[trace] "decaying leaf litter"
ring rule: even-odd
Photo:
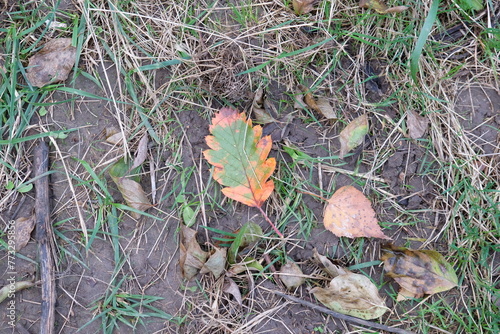
[[[323,208],[327,207],[323,201],[309,194],[325,198],[335,198],[335,195],[343,186],[353,186],[359,190],[370,204],[364,207],[374,210],[375,223],[385,234],[393,239],[396,244],[422,249],[438,249],[448,260],[451,260],[459,278],[475,268],[459,261],[461,254],[454,247],[449,248],[446,242],[439,242],[450,226],[459,226],[456,232],[466,228],[461,221],[458,225],[451,224],[456,219],[454,216],[447,216],[448,221],[438,215],[433,218],[425,216],[435,209],[428,209],[441,207],[433,205],[453,202],[433,202],[425,190],[412,181],[420,179],[416,176],[426,172],[425,168],[434,168],[432,160],[428,156],[423,159],[430,162],[426,167],[413,169],[414,162],[418,156],[411,152],[417,146],[426,145],[431,155],[440,159],[452,152],[448,150],[461,142],[445,137],[440,131],[448,124],[456,124],[433,111],[444,107],[433,99],[424,110],[414,105],[406,104],[412,108],[400,111],[400,118],[390,113],[398,109],[383,107],[392,99],[405,99],[397,94],[392,96],[390,90],[382,84],[394,80],[394,73],[377,82],[382,99],[384,94],[391,97],[377,107],[376,101],[368,101],[369,104],[357,104],[363,100],[362,94],[364,77],[357,76],[356,71],[346,71],[354,54],[360,55],[359,64],[354,63],[354,69],[367,67],[361,59],[375,50],[363,42],[357,44],[349,37],[343,42],[348,41],[343,47],[360,47],[360,50],[347,50],[347,57],[342,57],[342,53],[334,53],[340,62],[312,63],[312,68],[295,66],[312,57],[317,60],[323,52],[335,50],[335,44],[321,43],[330,37],[323,34],[329,30],[322,21],[315,21],[326,14],[327,3],[317,2],[299,13],[295,7],[296,15],[286,10],[292,10],[281,5],[257,4],[249,9],[257,8],[271,13],[290,13],[288,18],[316,22],[317,26],[309,29],[309,25],[302,29],[303,21],[297,23],[297,28],[282,28],[277,35],[282,37],[292,37],[286,34],[293,32],[293,38],[281,40],[277,47],[288,46],[284,41],[293,41],[295,50],[303,50],[289,56],[290,50],[277,50],[275,59],[269,57],[269,62],[255,71],[252,67],[263,63],[254,62],[250,49],[245,49],[244,44],[238,44],[244,40],[236,39],[238,46],[226,49],[232,51],[215,54],[230,42],[219,35],[206,38],[201,31],[202,47],[214,42],[218,38],[220,44],[214,43],[214,48],[200,58],[193,57],[192,51],[196,44],[178,45],[172,48],[177,54],[170,54],[171,58],[165,59],[165,62],[176,66],[165,65],[169,72],[167,76],[179,81],[179,77],[187,83],[195,83],[193,75],[197,69],[190,66],[200,59],[205,60],[215,56],[218,62],[228,61],[225,71],[236,68],[239,74],[243,69],[241,68],[241,56],[245,56],[248,75],[254,80],[265,72],[260,70],[275,70],[284,65],[285,71],[276,72],[280,81],[287,84],[280,89],[288,92],[289,95],[279,95],[275,85],[267,81],[257,82],[265,91],[263,102],[254,100],[252,113],[256,108],[263,109],[266,113],[271,110],[271,118],[253,120],[264,124],[262,132],[265,135],[278,132],[279,136],[272,135],[273,142],[269,154],[276,160],[276,167],[269,179],[275,184],[266,201],[259,201],[260,207],[283,233],[284,239],[275,238],[275,234],[270,233],[267,223],[264,223],[260,212],[249,209],[246,216],[237,213],[242,211],[242,206],[227,200],[217,186],[210,182],[208,164],[204,165],[200,152],[206,149],[204,138],[207,135],[211,118],[224,106],[231,106],[234,109],[244,110],[246,97],[241,97],[241,103],[233,98],[245,94],[235,94],[229,91],[233,85],[227,82],[227,95],[232,101],[223,101],[225,92],[219,84],[216,90],[211,90],[211,84],[215,82],[206,81],[200,86],[206,95],[203,95],[203,102],[189,102],[189,99],[180,98],[174,94],[174,101],[184,101],[184,107],[170,101],[159,102],[158,98],[161,94],[151,94],[158,89],[183,91],[171,82],[161,87],[162,83],[149,81],[151,75],[163,65],[138,63],[139,58],[124,56],[125,63],[117,62],[120,70],[134,64],[132,67],[140,69],[138,72],[130,72],[124,77],[128,80],[128,75],[138,75],[144,87],[142,95],[130,91],[130,83],[121,87],[126,87],[126,92],[120,88],[115,92],[119,98],[107,95],[113,102],[110,103],[112,110],[123,101],[134,101],[140,108],[125,109],[136,115],[129,120],[116,113],[117,116],[109,119],[119,131],[122,143],[119,140],[106,145],[94,141],[94,147],[99,148],[101,152],[92,157],[92,149],[83,152],[91,153],[77,156],[76,166],[70,164],[69,160],[65,168],[74,169],[81,180],[75,183],[77,194],[87,194],[89,200],[81,201],[74,199],[60,202],[80,204],[87,214],[95,211],[96,225],[105,229],[113,226],[113,216],[118,217],[119,229],[102,234],[115,248],[118,244],[126,258],[130,258],[125,267],[117,269],[126,276],[132,268],[138,287],[149,287],[145,294],[162,295],[162,290],[154,290],[153,287],[166,282],[164,274],[172,278],[172,272],[180,273],[180,268],[164,270],[161,263],[167,263],[166,268],[177,260],[165,261],[166,259],[156,261],[160,276],[151,275],[134,266],[134,252],[126,252],[136,246],[135,255],[144,249],[161,249],[163,253],[167,243],[159,243],[158,235],[162,235],[164,229],[159,227],[152,217],[159,217],[166,213],[167,221],[160,226],[178,225],[170,217],[181,218],[198,231],[198,240],[187,242],[193,246],[199,243],[200,252],[204,257],[211,257],[200,269],[207,274],[203,276],[196,276],[209,300],[199,300],[192,311],[187,311],[189,309],[167,308],[173,314],[182,315],[182,311],[189,315],[182,327],[189,331],[197,327],[203,331],[213,332],[216,329],[223,332],[232,331],[238,327],[240,331],[253,330],[266,330],[274,325],[264,316],[274,309],[259,309],[252,301],[261,299],[259,287],[262,282],[276,283],[271,289],[279,290],[280,280],[278,277],[295,276],[301,282],[305,279],[307,287],[327,288],[333,278],[318,273],[310,266],[314,266],[311,253],[296,246],[303,247],[309,243],[319,244],[321,254],[328,254],[331,259],[338,258],[343,266],[363,277],[372,277],[378,287],[380,282],[392,283],[390,277],[382,280],[372,274],[381,272],[382,267],[370,262],[378,261],[381,258],[377,253],[380,243],[371,239],[357,238],[349,242],[347,239],[337,239],[333,234],[328,234],[321,223],[324,219]],[[483,174],[474,176],[472,184],[481,185],[479,181],[488,176],[493,181],[495,160],[482,157],[470,166],[478,166]],[[160,110],[154,103],[162,103],[167,111],[178,110],[170,115],[183,131],[169,130],[169,117],[156,118],[154,113],[141,113],[149,107],[156,112]],[[366,14],[370,11],[379,12],[374,6],[364,12],[370,20],[380,20],[380,22],[400,22],[401,17],[408,18],[405,13],[389,14]],[[233,9],[232,22],[249,29],[264,28],[266,24],[264,21],[247,21],[251,16],[247,16],[244,21],[236,14],[241,8]],[[389,302],[388,309],[400,312],[408,306],[411,310],[414,296],[394,306],[396,296],[386,292],[381,295]],[[110,298],[117,298],[116,300],[134,300],[126,295],[133,284],[127,288],[120,279],[112,282],[106,279],[118,288],[111,291]],[[265,230],[262,232],[252,228],[254,238],[248,243],[241,243],[246,234],[240,232],[246,226],[245,221],[256,221]],[[116,43],[103,49],[108,51],[107,57],[121,50],[118,46],[125,47],[125,51],[130,45],[125,33],[117,35]],[[258,316],[254,318],[231,318],[229,310],[234,306],[247,309]],[[137,318],[123,311],[118,305],[113,314],[123,315],[118,320],[120,326],[130,326]],[[400,76],[405,72],[393,64],[378,66],[374,72],[378,75],[388,75],[387,69],[384,73],[384,66]],[[289,75],[294,71],[286,70],[288,66],[311,74],[311,77],[320,78],[317,83],[304,81],[304,76]],[[185,106],[210,105],[211,111],[206,112],[201,119]],[[219,319],[211,327],[203,324],[203,314],[216,314]],[[333,328],[333,324],[319,320],[322,316],[308,317],[310,322],[316,321],[314,326],[322,326],[321,328]],[[64,228],[72,220],[64,221],[60,213],[70,207],[60,205],[55,212],[59,212],[56,216],[60,222],[59,227]],[[488,193],[476,193],[470,198],[476,200],[470,203],[488,203]],[[295,288],[292,283],[290,293],[297,293],[305,299],[313,297],[303,288]],[[190,143],[192,150],[175,148],[183,145],[176,144],[173,139],[177,136]],[[351,147],[347,147],[342,155],[340,147],[342,139],[338,137],[342,132],[348,134],[345,140]],[[355,119],[367,115],[368,122],[359,128],[349,124],[355,124]],[[194,301],[198,292],[191,290],[183,294],[186,301]],[[69,133],[68,142],[79,143],[73,139],[81,138],[82,142],[92,137],[79,134],[78,138]],[[393,254],[418,254],[415,250],[392,249]],[[15,178],[10,184],[14,185],[11,189],[29,189]],[[424,307],[417,308],[429,314],[433,311],[432,305],[423,300]],[[406,323],[410,328],[420,328],[424,324],[413,319]],[[134,21],[121,21],[122,16],[107,18],[123,26],[124,22],[140,24]],[[157,328],[168,328],[176,325],[173,320],[161,325],[161,321],[157,323]],[[301,107],[292,108],[292,106],[304,94],[306,100]],[[467,312],[467,308],[448,309],[448,313],[453,320],[453,312]],[[315,208],[312,218],[305,218],[305,210],[307,207]],[[100,246],[98,239],[90,238],[89,249]],[[53,111],[58,109],[49,106],[49,116],[65,120]],[[59,146],[54,148],[71,151],[71,146],[65,146],[58,136]],[[239,218],[227,219],[232,215],[226,209],[234,207]],[[474,143],[461,147],[461,153],[475,148]],[[387,314],[382,317],[394,321],[399,318],[396,314]],[[127,223],[128,216],[142,217],[135,223]],[[105,302],[95,304],[97,313],[106,309],[99,305],[107,305]],[[385,175],[393,168],[396,178],[387,179]],[[494,229],[483,228],[482,231],[489,231],[490,238],[499,238],[494,235]],[[310,130],[323,132],[322,139],[312,135]],[[296,329],[307,328],[307,323],[294,323]],[[323,75],[328,72],[328,66],[333,66],[332,78]],[[89,229],[89,235],[100,235],[99,229]],[[151,136],[149,145],[142,134],[144,130]],[[67,240],[70,231],[58,236],[59,240]],[[406,184],[408,187],[406,192],[393,191]],[[24,290],[22,293],[36,296],[34,289]],[[417,212],[407,212],[405,208],[412,207],[408,210],[424,210],[424,216]],[[120,235],[128,235],[115,243],[112,237]],[[249,87],[247,96],[250,99],[256,87]],[[401,277],[391,274],[391,269],[386,268],[389,275],[397,281]],[[437,324],[440,327],[453,331],[449,324]],[[171,62],[170,59],[179,59],[179,54],[185,63]],[[425,222],[445,223],[438,228]],[[352,11],[357,3],[349,8],[337,7],[336,9]],[[424,64],[420,64],[424,72],[429,65],[423,57]],[[196,166],[196,174],[183,167]],[[295,269],[289,274],[288,267],[301,268],[302,274]],[[463,238],[458,232],[450,240],[454,246],[454,238]],[[443,138],[448,138],[453,145],[440,145],[445,142]],[[457,296],[457,289],[451,290],[449,297]],[[221,249],[229,250],[226,257],[221,254]],[[416,266],[419,268],[433,267],[433,264]],[[108,215],[114,210],[125,214]],[[274,318],[284,306],[275,309]],[[199,222],[211,229],[200,229]],[[455,196],[449,189],[445,193],[447,196]],[[134,154],[137,160],[143,160],[135,167]],[[407,146],[408,154],[398,148]],[[382,261],[394,261],[387,255]],[[419,99],[409,90],[409,97]],[[131,200],[123,190],[130,190]],[[228,80],[236,80],[238,76],[229,76]],[[114,178],[116,186],[111,182],[102,182]],[[109,198],[106,192],[108,187],[112,190]],[[488,206],[485,206],[484,214],[489,215]],[[211,306],[209,313],[204,307],[205,304]],[[148,326],[137,320],[137,326]],[[146,44],[145,52],[153,52]],[[330,83],[336,78],[339,86]],[[488,248],[480,254],[488,255]],[[104,86],[109,89],[109,78]],[[209,66],[199,68],[211,71]],[[320,107],[318,101],[327,101]],[[429,121],[415,116],[423,115]],[[59,79],[54,79],[49,85],[56,83]],[[190,178],[198,173],[202,177]],[[179,176],[179,182],[175,182],[175,175]],[[224,276],[223,281],[213,279]],[[231,257],[232,260],[224,263],[225,259]],[[460,293],[467,293],[462,286]],[[78,121],[81,112],[75,114]],[[88,121],[76,124],[88,125]],[[165,142],[157,141],[160,138],[165,138]],[[135,185],[129,189],[128,182]],[[163,150],[167,155],[158,155]],[[286,150],[282,146],[282,141],[286,144]],[[136,207],[135,204],[142,203],[143,206]],[[198,186],[193,187],[195,178]],[[360,29],[360,26],[353,26],[353,29]],[[308,50],[309,46],[320,44]],[[305,88],[297,90],[300,84]],[[410,274],[408,280],[415,280]],[[122,98],[130,94],[130,99]],[[196,124],[193,120],[203,120]],[[135,122],[141,126],[134,128]],[[61,283],[69,278],[61,278]],[[494,308],[494,303],[486,308]],[[139,28],[134,31],[143,33]],[[288,26],[295,27],[296,22]],[[284,114],[293,116],[284,118]],[[160,280],[151,277],[163,277]],[[484,317],[490,317],[486,311]],[[394,218],[389,218],[396,211]],[[224,225],[219,223],[221,221],[227,222]],[[157,241],[150,243],[150,238]],[[404,279],[399,283],[404,286]],[[335,200],[333,206],[339,205]],[[66,322],[63,327],[69,328]],[[64,159],[56,155],[56,159]],[[271,301],[274,297],[266,297]],[[208,26],[202,25],[202,30]],[[50,40],[49,35],[44,40]],[[89,95],[88,99],[96,97]],[[329,239],[335,242],[329,244]],[[366,35],[365,31],[358,32]],[[76,325],[78,328],[85,324]],[[122,168],[115,168],[122,164]],[[324,235],[320,238],[316,234]],[[331,245],[338,245],[330,249]],[[394,285],[394,292],[398,286]],[[235,84],[234,87],[243,87]],[[23,213],[26,218],[29,214]],[[135,231],[128,234],[126,231]],[[78,291],[82,292],[85,286]],[[418,224],[410,221],[416,220]],[[102,217],[107,217],[103,222]],[[153,219],[153,224],[148,219]],[[317,279],[323,277],[323,281]],[[187,164],[186,161],[193,160]],[[212,26],[209,29],[216,29]],[[148,282],[155,282],[151,285]]]

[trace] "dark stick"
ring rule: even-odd
[[[283,293],[278,291],[271,291],[274,293],[286,299],[300,304],[332,316],[336,318],[368,327],[374,328],[385,331],[400,334],[417,334],[414,332],[405,330],[397,328],[387,326],[366,320],[342,314],[312,303],[303,300]]]
[[[42,284],[41,323],[40,334],[52,334],[54,331],[55,309],[55,303],[56,299],[54,273],[50,238],[52,238],[52,227],[50,223],[49,182],[48,175],[40,176],[48,172],[48,146],[44,141],[40,141],[34,151],[34,159],[35,177],[39,177],[35,181],[36,196],[35,201],[36,229],[36,239],[39,245],[40,273]]]

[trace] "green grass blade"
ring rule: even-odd
[[[415,48],[411,55],[410,60],[410,65],[411,75],[415,83],[417,83],[417,79],[418,63],[424,46],[430,33],[432,27],[436,19],[439,6],[441,0],[434,0],[432,4],[421,31],[415,46]]]

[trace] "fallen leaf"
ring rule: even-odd
[[[131,165],[122,158],[118,161],[110,168],[109,173],[113,181],[114,181],[127,204],[129,206],[140,211],[145,211],[152,206],[143,189],[139,182],[139,176],[131,177],[129,175],[137,174],[140,167],[130,170]],[[138,212],[131,212],[132,216],[137,219],[141,216]]]
[[[0,303],[2,302],[12,294],[21,290],[35,286],[35,283],[31,281],[16,281],[1,288],[0,291]]]
[[[35,215],[28,217],[23,217],[16,219],[15,224],[16,240],[15,244],[15,248],[16,252],[24,248],[29,241],[33,230],[34,229],[36,220]]]
[[[221,190],[226,196],[249,206],[260,208],[266,199],[270,196],[274,189],[274,184],[272,180],[268,180],[274,171],[277,161],[273,158],[267,158],[272,146],[271,136],[262,137],[262,126],[252,127],[251,120],[247,120],[245,114],[229,108],[223,108],[215,116],[209,129],[212,135],[206,137],[206,142],[211,149],[203,151],[206,160],[215,167],[213,176],[216,181],[226,187]]]
[[[235,264],[237,261],[237,257],[240,250],[253,244],[262,238],[263,232],[260,226],[256,224],[251,222],[246,222],[241,228],[238,232],[229,249],[228,258],[228,262],[231,264]]]
[[[235,276],[243,272],[252,271],[259,272],[263,272],[264,268],[260,263],[253,258],[251,257],[246,257],[240,262],[231,266],[231,267],[226,274],[226,276],[231,277]]]
[[[148,136],[146,132],[140,140],[135,154],[135,156],[134,161],[132,166],[131,169],[135,169],[143,164],[147,157],[148,151]]]
[[[260,88],[256,91],[252,104],[252,111],[254,115],[257,122],[264,124],[275,122],[276,122],[276,119],[267,111],[265,107],[266,105],[266,100],[264,97],[264,92],[262,88]]]
[[[407,6],[394,6],[396,7],[391,7],[386,10],[386,13],[400,13],[410,8]]]
[[[48,84],[54,83],[66,80],[75,63],[76,52],[76,48],[72,46],[72,38],[56,38],[46,43],[42,49],[29,59],[28,67],[26,71],[27,77],[32,86],[38,87],[42,87]]]
[[[215,251],[208,259],[204,264],[200,271],[201,274],[203,274],[211,272],[217,280],[221,276],[224,271],[226,264],[227,248],[215,248]]]
[[[316,0],[293,0],[293,3],[292,1],[294,12],[298,15],[300,15],[308,13],[312,11],[316,2]]]
[[[429,122],[429,120],[425,117],[421,116],[416,112],[410,109],[407,113],[407,125],[410,137],[413,139],[417,139],[422,137],[425,133],[427,129]]]
[[[337,116],[330,103],[326,98],[322,97],[315,99],[310,91],[306,86],[302,85],[298,85],[297,88],[298,88],[296,96],[295,109],[302,109],[305,101],[305,105],[311,109],[322,115],[328,119],[337,119]]]
[[[323,304],[334,311],[368,320],[377,318],[381,316],[388,310],[383,299],[379,295],[377,287],[371,282],[369,278],[363,275],[353,273],[346,269],[342,268],[346,273],[338,276],[331,281],[328,288],[324,288],[316,287],[311,290],[315,297]]]
[[[388,8],[384,1],[380,0],[360,0],[359,5],[362,8],[366,8],[373,9],[379,13],[383,14],[388,13],[399,13],[403,11],[408,9],[410,7],[404,6],[399,6]]]
[[[327,98],[322,97],[318,97],[317,101],[316,99],[316,104],[319,110],[320,114],[324,116],[327,119],[337,119],[337,115],[334,110]]]
[[[433,294],[449,290],[458,285],[458,279],[453,268],[444,258],[440,253],[432,250],[413,250],[402,247],[398,247],[391,245],[387,245],[382,248],[383,254],[381,259],[384,263],[384,269],[389,277],[392,277],[403,289],[407,291],[406,296],[412,296],[419,298],[426,294]]]
[[[301,269],[296,263],[287,260],[287,263],[281,267],[280,272],[279,278],[287,288],[289,290],[293,290],[297,288],[305,282],[304,274]]]
[[[339,237],[347,237],[351,238],[360,237],[372,237],[384,239],[390,239],[382,231],[377,221],[375,211],[372,209],[370,201],[364,196],[362,192],[351,186],[345,186],[338,189],[329,200],[324,212],[324,227]]]
[[[368,133],[369,126],[368,123],[368,118],[366,114],[365,114],[355,119],[351,122],[341,131],[339,139],[341,146],[339,157],[341,160],[348,152],[362,143],[363,143],[365,135]]]
[[[197,275],[198,271],[202,268],[208,258],[208,254],[202,250],[200,246],[196,240],[196,231],[184,225],[181,225],[180,242],[180,252],[179,263],[183,277],[188,280],[190,280]]]
[[[325,256],[318,253],[316,249],[317,248],[314,248],[313,253],[313,259],[321,268],[324,271],[332,277],[334,277],[348,273],[343,268],[335,265]]]
[[[240,306],[242,306],[242,298],[241,293],[236,283],[230,278],[226,277],[225,279],[225,283],[223,287],[223,291],[232,295],[234,295],[233,296]]]

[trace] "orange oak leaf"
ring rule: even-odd
[[[371,206],[370,201],[364,196],[362,192],[351,186],[345,186],[338,189],[329,200],[324,212],[324,227],[339,237],[345,236],[350,238],[361,237],[374,237],[384,239],[390,239],[382,231],[375,216],[375,213]]]
[[[246,117],[245,113],[229,108],[223,108],[213,118],[209,130],[212,135],[206,136],[206,141],[210,149],[203,152],[207,161],[215,167],[213,176],[216,181],[226,187],[221,190],[227,197],[252,207],[260,207],[271,194],[274,189],[274,182],[268,179],[274,171],[276,164],[275,158],[267,158],[272,146],[271,136],[262,137],[262,126],[252,126],[252,122]]]

